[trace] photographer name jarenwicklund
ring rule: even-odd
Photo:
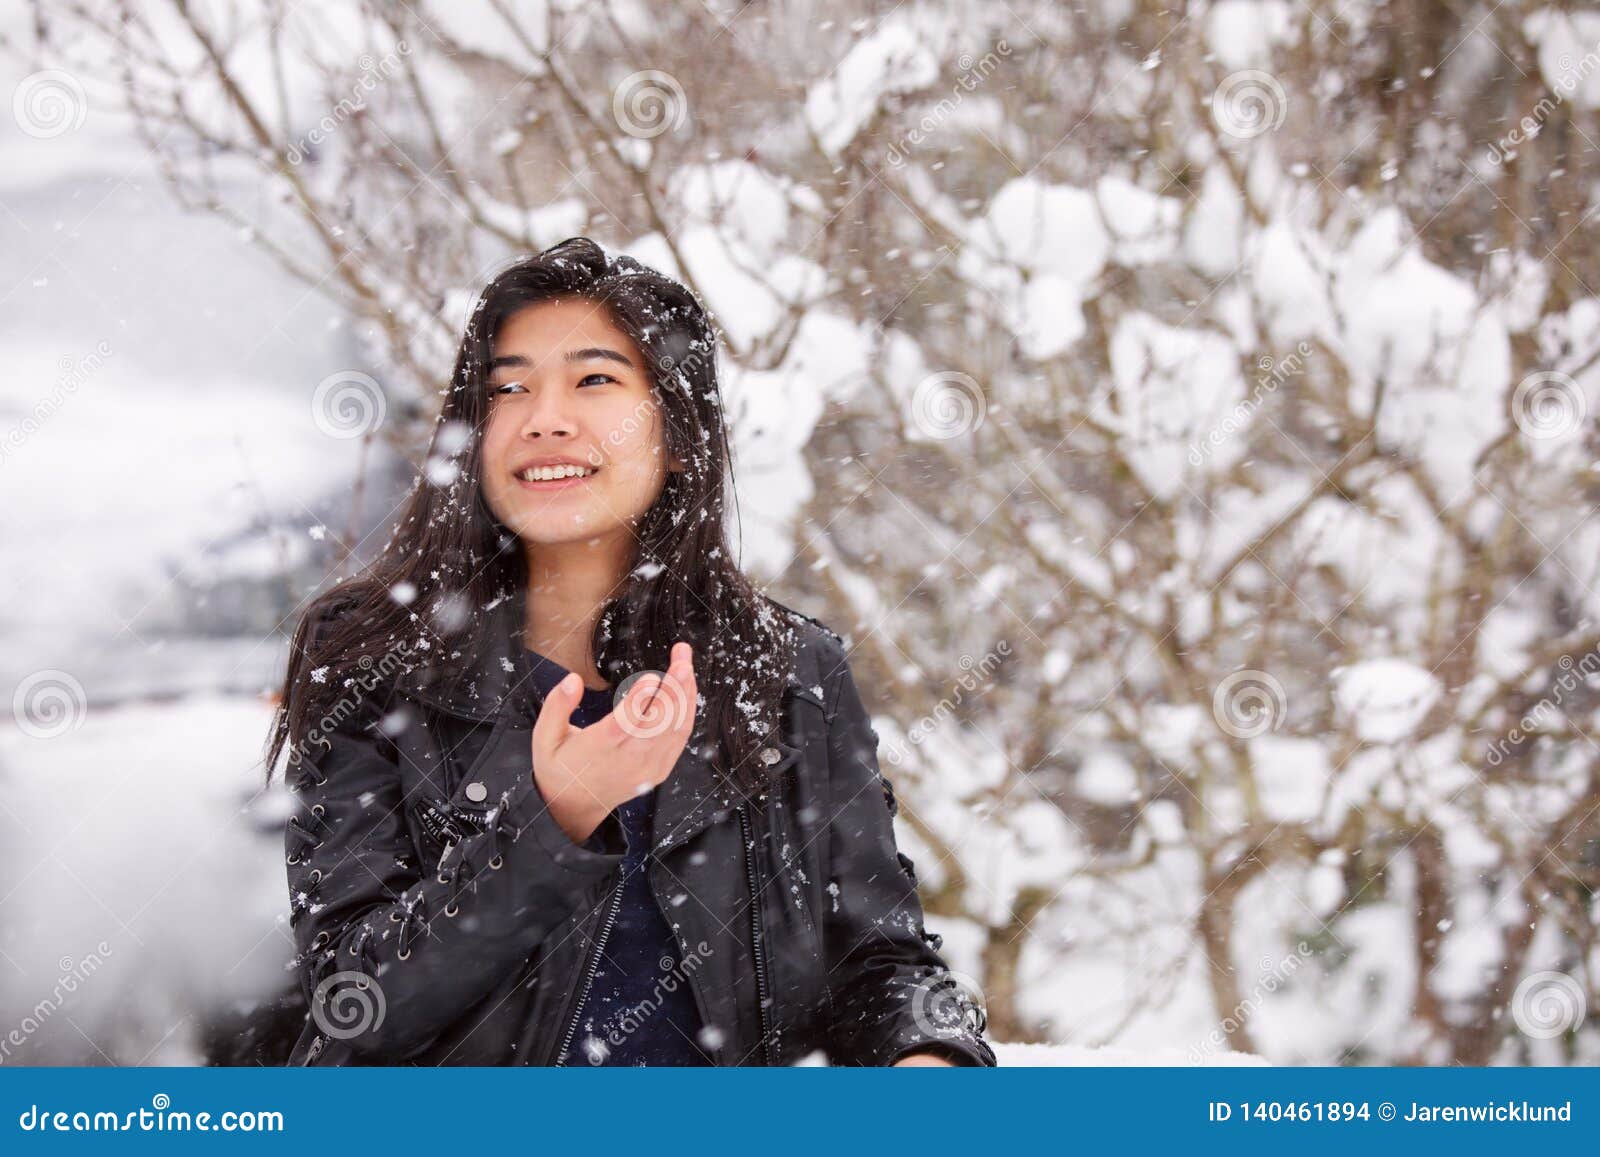
[[[1482,1105],[1424,1105],[1413,1102],[1408,1112],[1399,1119],[1409,1122],[1459,1122],[1482,1121],[1507,1122],[1571,1122],[1571,1102],[1567,1101],[1559,1105],[1534,1105],[1525,1101],[1502,1103],[1492,1101]]]

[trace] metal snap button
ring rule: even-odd
[[[780,760],[781,754],[777,748],[773,747],[766,747],[760,754],[760,758],[764,764],[769,765],[774,764]]]
[[[487,799],[488,791],[486,785],[478,780],[468,784],[465,789],[465,795],[468,800],[475,803],[480,803]]]

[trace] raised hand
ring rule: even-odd
[[[571,673],[547,695],[532,733],[533,777],[554,818],[575,844],[583,842],[616,806],[668,779],[692,732],[697,708],[697,694],[690,644],[680,641],[673,643],[667,673],[646,672],[625,682],[626,693],[608,716],[588,727],[573,726],[570,716],[582,697],[583,685],[580,675]]]

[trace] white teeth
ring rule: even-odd
[[[560,465],[551,467],[539,467],[531,468],[522,472],[519,477],[526,481],[542,481],[557,480],[569,477],[590,475],[595,472],[594,468],[571,465]]]

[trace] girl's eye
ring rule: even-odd
[[[498,385],[490,384],[489,389],[490,396],[502,396],[514,393],[527,393],[526,389],[520,381]],[[600,372],[586,376],[578,382],[579,386],[604,384],[618,381],[614,377]]]

